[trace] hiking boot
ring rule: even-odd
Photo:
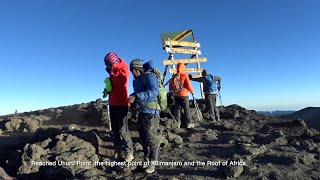
[[[194,128],[195,126],[195,124],[193,123],[188,123],[187,126],[187,128]]]
[[[127,162],[131,162],[134,158],[133,153],[127,153],[125,160]]]
[[[144,171],[149,174],[156,172],[155,171],[155,165],[149,165],[147,169]]]

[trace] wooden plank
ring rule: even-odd
[[[191,47],[195,47],[200,48],[200,43],[193,42],[187,41],[165,41],[165,44],[168,46],[180,46]]]
[[[197,78],[202,77],[202,75],[192,75],[192,78]]]
[[[176,48],[172,48],[166,47],[165,49],[167,53],[173,53],[188,54],[196,54],[201,55],[201,51],[199,50],[190,49]]]
[[[204,69],[192,68],[187,68],[185,72],[188,73],[201,73],[203,70]],[[169,69],[169,71],[171,74],[175,74],[177,71],[177,69]]]
[[[183,59],[167,60],[163,60],[163,65],[169,65],[181,63],[185,63],[183,64],[190,63],[205,62],[207,62],[207,58],[190,58],[188,59]]]

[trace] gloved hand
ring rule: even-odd
[[[106,87],[103,92],[103,98],[106,98],[108,95],[108,91],[107,93]]]
[[[192,75],[190,74],[188,75],[189,79],[192,79]]]
[[[110,75],[112,71],[112,66],[108,66],[110,65],[106,66],[106,69],[105,69]]]
[[[221,86],[221,84],[219,83],[218,83],[217,88],[220,92]]]

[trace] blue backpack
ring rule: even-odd
[[[204,91],[215,92],[217,92],[217,85],[216,81],[215,81],[213,76],[210,74],[204,77],[205,78],[204,83]]]

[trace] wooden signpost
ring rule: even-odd
[[[192,63],[203,62],[207,62],[207,58],[190,58],[188,59],[184,59],[168,60],[163,60],[163,65],[171,65],[181,63],[187,64],[188,63]]]
[[[192,68],[189,68],[185,69],[185,72],[188,73],[200,73],[204,70],[202,69]],[[177,69],[171,69],[168,71],[172,74],[176,74],[177,73]]]
[[[162,46],[164,50],[168,53],[169,53],[169,57],[168,60],[163,60],[163,65],[165,65],[166,66],[165,71],[163,74],[165,75],[167,71],[169,65],[171,65],[171,69],[169,69],[170,74],[175,74],[177,71],[175,65],[179,63],[189,64],[190,63],[197,63],[197,68],[187,68],[186,71],[188,73],[199,73],[196,75],[192,75],[192,77],[201,77],[201,73],[203,70],[200,66],[201,61],[202,62],[208,62],[207,58],[199,58],[199,55],[201,55],[201,51],[197,49],[200,48],[200,43],[196,42],[194,38],[192,30],[185,30],[183,31],[170,33],[166,33],[159,35],[161,36]],[[174,58],[174,54],[191,55],[193,55],[189,58],[177,59]],[[200,85],[201,97],[204,98],[203,89],[203,85],[201,82]],[[166,85],[168,84],[170,80],[164,84]]]

